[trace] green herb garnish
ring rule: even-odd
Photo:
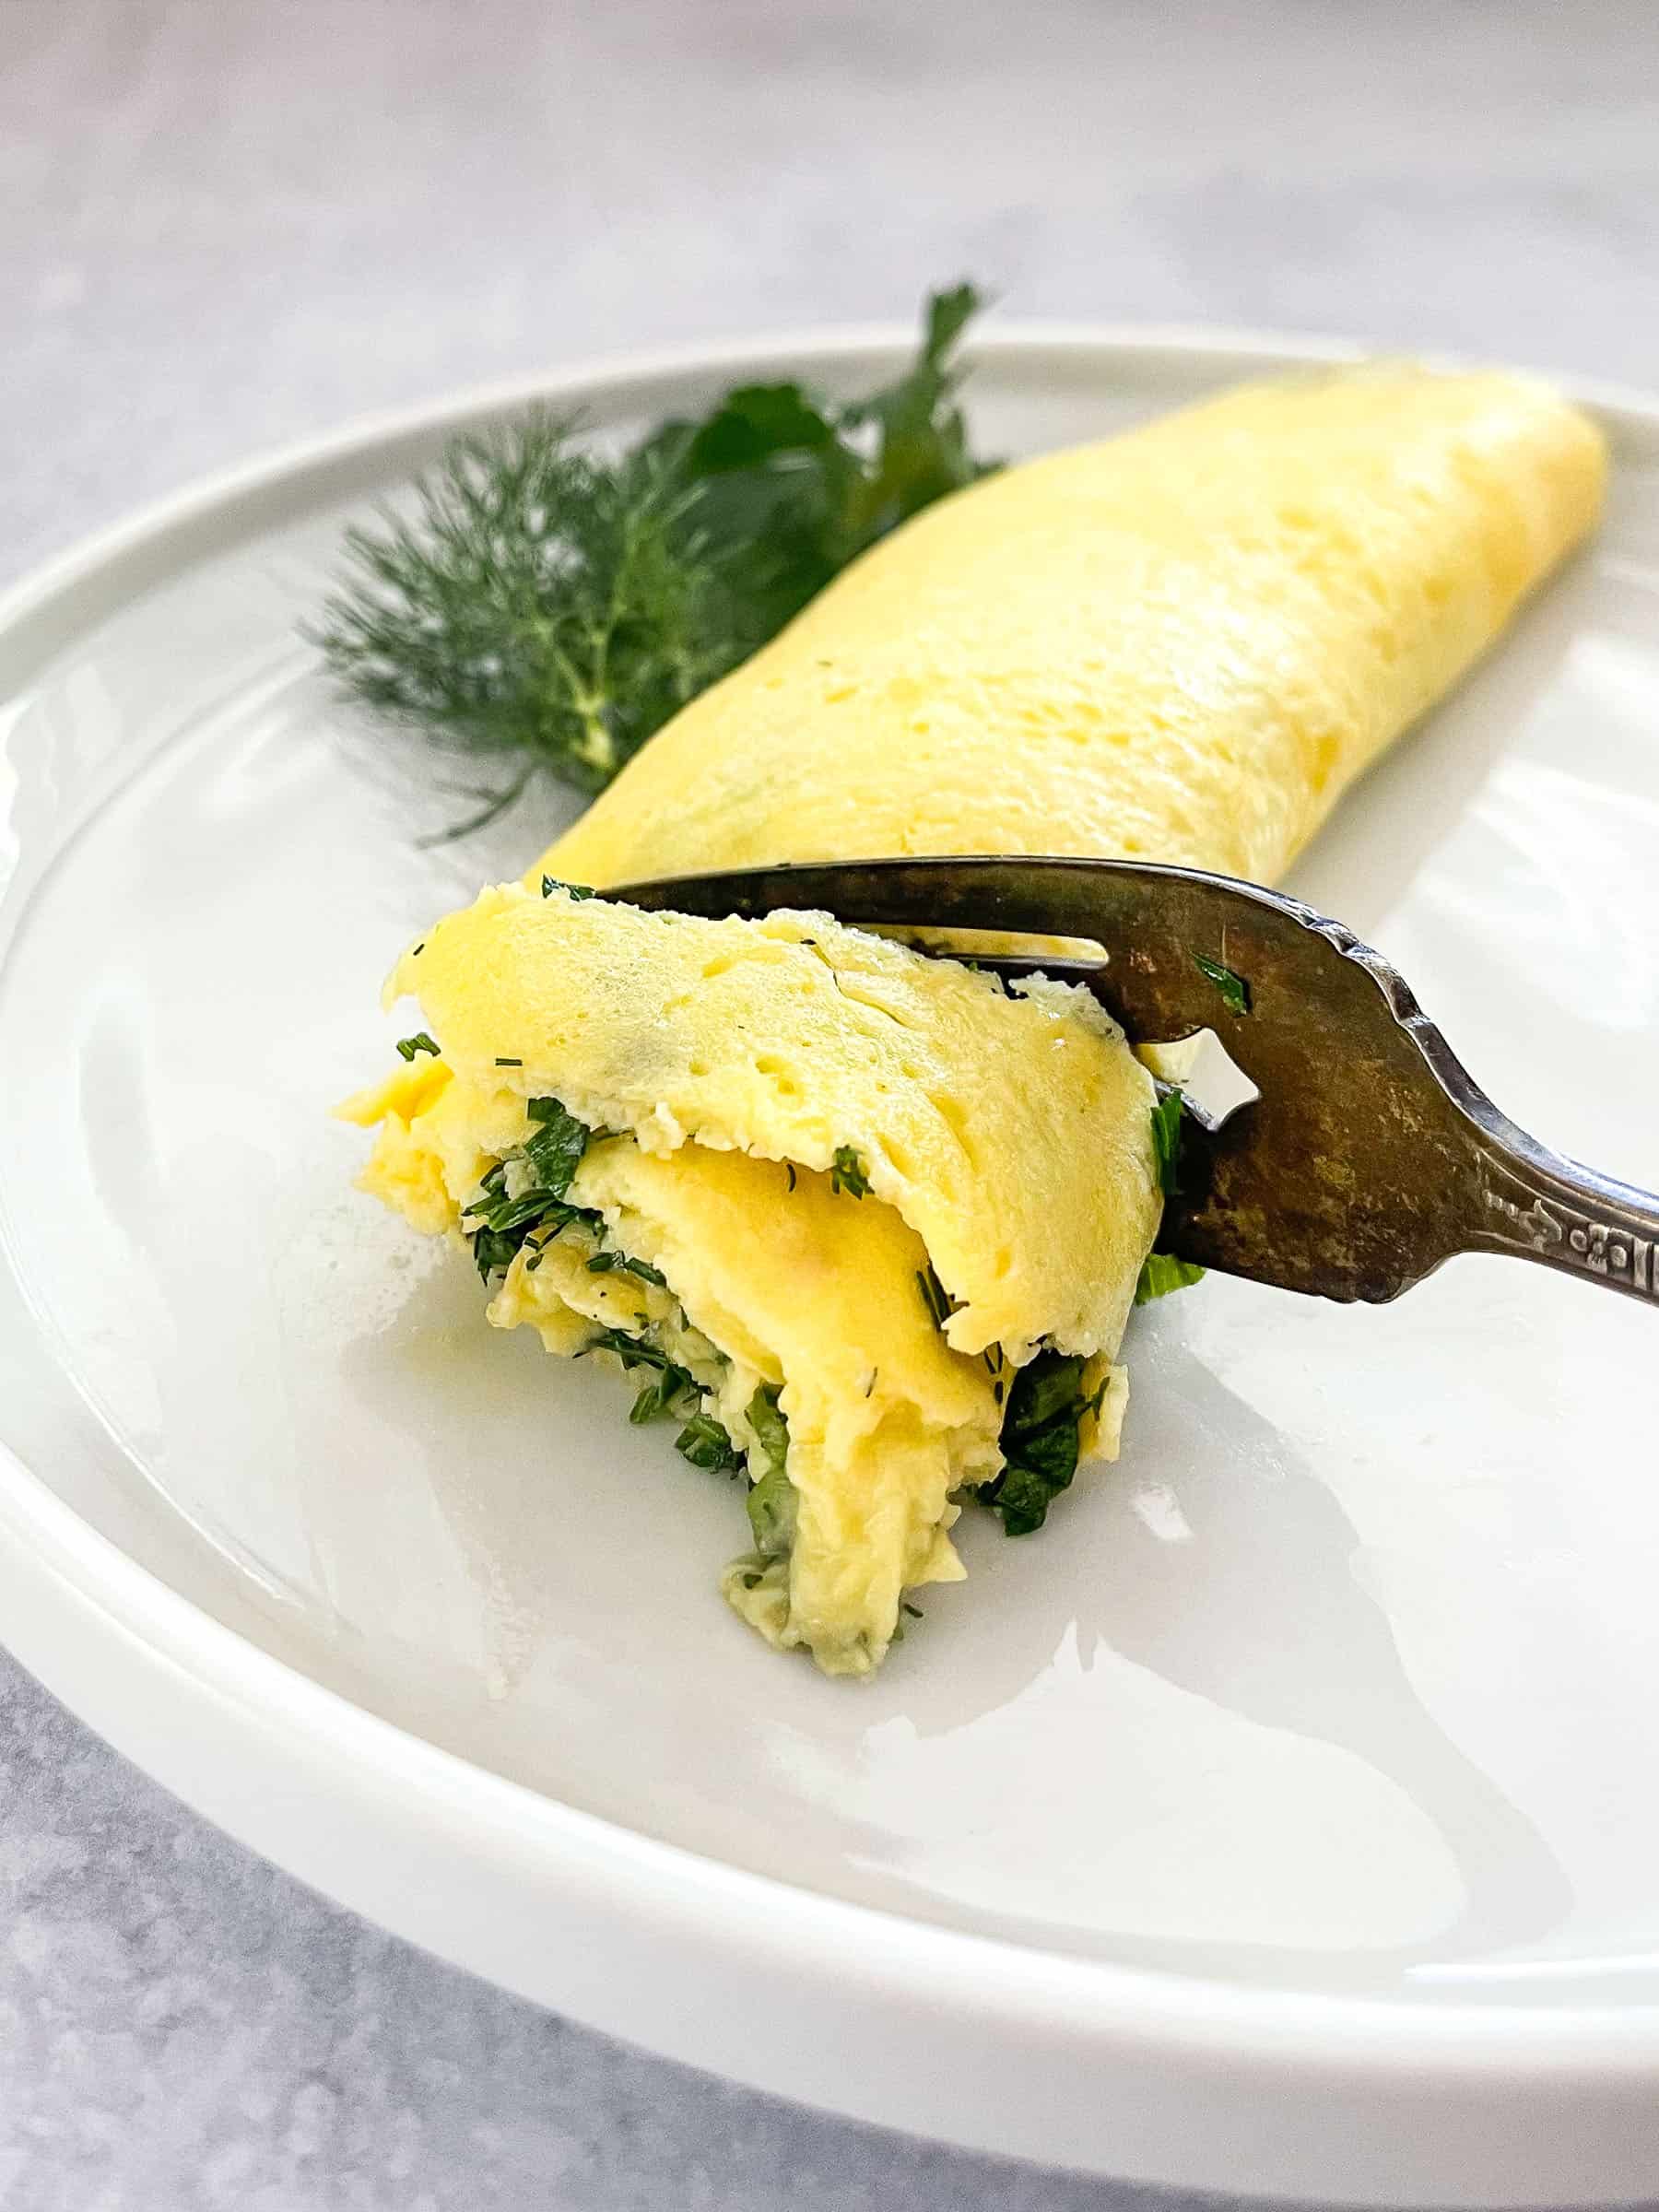
[[[712,1472],[736,1471],[744,1465],[743,1456],[735,1448],[724,1426],[712,1416],[700,1413],[688,1421],[676,1440],[676,1449],[695,1466]]]
[[[1252,992],[1248,981],[1229,968],[1195,952],[1193,957],[1196,967],[1218,990],[1230,1011],[1238,1016],[1248,1016],[1252,1010]]]
[[[513,1199],[506,1191],[504,1164],[499,1163],[485,1176],[478,1195],[466,1208],[463,1226],[471,1240],[477,1266],[483,1280],[506,1270],[524,1242],[539,1231],[540,1246],[527,1266],[538,1266],[545,1245],[574,1222],[597,1230],[602,1226],[600,1215],[565,1204],[544,1188],[527,1188]]]
[[[916,1278],[924,1303],[936,1328],[943,1330],[946,1323],[956,1308],[956,1303],[946,1291],[931,1263],[917,1272]]]
[[[428,1033],[422,1031],[397,1041],[396,1050],[405,1062],[411,1064],[418,1053],[425,1053],[440,1057],[440,1048]]]
[[[493,1064],[499,1067],[522,1067],[524,1064],[522,1058],[512,1058],[501,1056],[497,1056]]]
[[[574,1221],[601,1228],[600,1215],[565,1203],[570,1185],[593,1133],[552,1097],[527,1100],[526,1112],[536,1128],[517,1157],[529,1166],[534,1178],[513,1196],[507,1188],[507,1160],[498,1161],[482,1179],[477,1195],[464,1211],[463,1229],[471,1240],[479,1276],[486,1281],[509,1267],[522,1245],[535,1231],[541,1231],[544,1244]],[[539,1265],[539,1255],[527,1265]]]
[[[541,881],[541,895],[545,899],[559,891],[562,892],[577,902],[596,899],[599,895],[594,888],[565,882],[544,873]]]
[[[1153,1252],[1143,1264],[1135,1295],[1135,1304],[1143,1305],[1203,1280],[1206,1269],[1167,1253]]]
[[[759,1448],[771,1467],[781,1469],[786,1465],[789,1440],[787,1419],[780,1408],[781,1388],[763,1383],[754,1394],[746,1411],[748,1421],[757,1437]]]
[[[1185,1107],[1183,1094],[1177,1086],[1162,1090],[1151,1112],[1152,1137],[1159,1185],[1166,1197],[1180,1192],[1180,1160],[1182,1140],[1182,1122]]]
[[[688,1422],[698,1418],[703,1393],[694,1377],[656,1346],[618,1328],[603,1329],[583,1349],[587,1352],[605,1350],[616,1356],[626,1372],[643,1368],[654,1378],[638,1393],[629,1417],[632,1425],[644,1425],[669,1415]]]
[[[830,402],[790,382],[734,389],[700,420],[668,422],[616,459],[585,449],[576,423],[542,411],[503,432],[458,438],[416,489],[413,513],[347,532],[340,581],[310,634],[339,685],[371,709],[496,771],[475,815],[450,834],[480,827],[515,800],[539,771],[594,792],[679,708],[771,637],[852,559],[911,515],[985,472],[968,449],[954,349],[981,297],[965,284],[929,300],[919,355],[899,382],[851,404]]]
[[[616,1355],[626,1371],[638,1368],[646,1368],[661,1373],[681,1373],[668,1356],[656,1346],[618,1328],[607,1328],[599,1331],[584,1348],[582,1352],[606,1351]]]
[[[524,1240],[524,1236],[492,1230],[487,1227],[481,1227],[470,1233],[475,1261],[481,1279],[488,1283],[491,1276],[508,1270]]]
[[[655,1379],[638,1393],[629,1416],[632,1425],[646,1425],[659,1418],[671,1416],[685,1421],[695,1415],[701,1402],[701,1389],[688,1371],[667,1360]]]
[[[766,1466],[752,1483],[746,1504],[758,1552],[768,1559],[785,1557],[793,1546],[799,1497],[787,1475],[788,1423],[779,1406],[779,1388],[764,1384],[756,1391],[746,1411]],[[754,1455],[750,1455],[749,1473],[756,1477]]]
[[[524,1157],[535,1170],[540,1185],[557,1198],[563,1199],[594,1133],[569,1112],[556,1097],[530,1099],[525,1107],[528,1117],[538,1128],[524,1147]]]
[[[841,1147],[833,1153],[831,1170],[831,1190],[834,1194],[845,1194],[861,1200],[871,1188],[866,1166],[858,1151],[851,1147]]]
[[[615,1272],[626,1272],[647,1283],[667,1288],[667,1279],[662,1272],[650,1264],[614,1251],[598,1253],[586,1263],[586,1271],[597,1274]]]
[[[1000,1439],[1006,1464],[998,1477],[977,1491],[978,1498],[999,1514],[1008,1535],[1023,1535],[1041,1527],[1052,1500],[1070,1485],[1079,1460],[1081,1424],[1098,1410],[1104,1394],[1105,1384],[1090,1398],[1084,1398],[1080,1385],[1087,1362],[1081,1356],[1041,1350],[1017,1372],[1008,1394]]]

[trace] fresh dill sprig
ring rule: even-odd
[[[540,767],[589,792],[602,788],[653,731],[729,665],[714,608],[721,594],[714,564],[689,517],[695,493],[664,452],[640,453],[614,462],[582,449],[572,421],[539,411],[510,429],[456,440],[435,472],[418,483],[413,519],[383,513],[378,526],[346,533],[344,577],[312,634],[333,676],[361,702],[458,753],[510,762],[509,773],[467,830],[508,806]]]
[[[461,437],[416,487],[413,512],[347,531],[339,582],[307,633],[342,688],[386,719],[497,770],[477,813],[450,834],[483,827],[543,771],[594,793],[679,708],[768,640],[856,554],[920,509],[985,472],[970,453],[953,354],[981,295],[965,284],[929,300],[918,357],[900,381],[855,403],[834,405],[791,382],[735,389],[699,421],[669,421],[618,458],[589,449],[578,422],[543,411],[495,432]]]

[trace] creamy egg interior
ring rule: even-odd
[[[830,1674],[867,1673],[894,1640],[907,1590],[962,1574],[950,1533],[966,1493],[988,1494],[1011,1529],[1033,1526],[1084,1453],[1113,1452],[1127,1386],[1114,1359],[1161,1210],[1151,1080],[1092,997],[1041,980],[1010,994],[994,978],[798,913],[716,924],[508,885],[439,925],[401,964],[391,988],[418,996],[427,1024],[407,1066],[342,1110],[380,1133],[362,1183],[421,1230],[467,1242],[490,1288],[489,1321],[535,1327],[550,1352],[604,1357],[634,1377],[636,1419],[672,1418],[688,1458],[745,1480],[751,1535],[722,1585],[735,1610],[777,1646],[805,1648]]]

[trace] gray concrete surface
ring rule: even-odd
[[[365,410],[632,343],[910,311],[927,284],[971,271],[999,288],[1009,313],[1244,322],[1489,354],[1659,385],[1659,16],[1649,4],[1281,0],[1202,6],[1077,0],[0,0],[0,579],[193,475]],[[806,2114],[623,2050],[478,1985],[323,1904],[183,1812],[0,1658],[0,2206],[7,2212],[1122,2212],[1143,2194],[958,2155]]]

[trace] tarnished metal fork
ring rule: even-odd
[[[641,906],[714,916],[755,916],[784,907],[828,911],[844,923],[912,929],[974,930],[1095,940],[1106,961],[971,956],[1006,976],[1039,971],[1085,985],[1138,1044],[1175,1042],[1211,1028],[1260,1095],[1214,1125],[1194,1111],[1182,1153],[1180,1191],[1169,1200],[1159,1246],[1194,1264],[1340,1301],[1391,1300],[1463,1251],[1510,1253],[1659,1304],[1659,1198],[1552,1153],[1507,1119],[1473,1081],[1397,971],[1343,925],[1274,890],[1185,868],[1079,858],[971,857],[879,860],[746,870],[632,885],[610,893]]]

